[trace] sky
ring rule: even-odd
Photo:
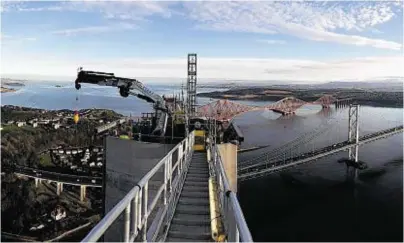
[[[216,80],[269,81],[317,83],[332,81],[355,81],[388,80],[394,77],[404,78],[403,37],[403,1],[310,1],[176,1],[3,1],[1,3],[1,72],[3,77],[49,80],[69,80],[76,76],[76,69],[81,66],[86,70],[113,72],[118,76],[172,81],[186,79],[187,53],[198,53],[198,78]]]

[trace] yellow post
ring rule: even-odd
[[[229,181],[231,191],[232,191],[237,194],[237,145],[236,145],[229,143],[225,143],[227,144],[222,144],[218,145],[219,152],[226,174],[227,177]]]
[[[222,222],[220,216],[219,203],[218,205],[217,195],[216,184],[215,180],[211,177],[209,179],[209,193],[210,211],[211,231],[212,239],[216,241],[217,242],[223,242],[225,238],[225,236],[223,233],[223,229]]]

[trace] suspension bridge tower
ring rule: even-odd
[[[349,148],[348,154],[349,160],[353,161],[358,162],[358,158],[359,144],[358,146],[359,138],[359,119],[358,121],[359,105],[357,104],[350,104],[349,109],[349,117],[348,140],[350,143],[354,143],[357,145],[356,146]]]

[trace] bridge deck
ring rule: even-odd
[[[206,153],[194,153],[192,158],[182,191],[179,198],[167,237],[166,241],[171,242],[189,242],[193,241],[200,242],[208,242],[213,241],[211,237],[210,220],[209,195],[208,187],[209,171]]]
[[[346,150],[352,147],[363,144],[372,142],[379,139],[383,138],[403,132],[403,126],[400,126],[392,128],[373,133],[360,137],[358,144],[346,141],[336,144],[318,149],[317,150],[304,153],[297,155],[298,156],[289,157],[268,163],[260,163],[242,168],[238,172],[238,178],[240,181],[266,175],[266,174],[281,170],[297,165],[312,161],[335,153]]]

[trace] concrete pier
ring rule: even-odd
[[[84,201],[86,197],[86,187],[85,185],[81,185],[80,188],[80,201],[83,202],[84,202]]]
[[[35,178],[35,187],[37,188],[39,185],[40,184],[42,183],[42,180],[38,178]]]
[[[59,182],[57,182],[57,195],[60,195],[63,190],[63,183]]]

